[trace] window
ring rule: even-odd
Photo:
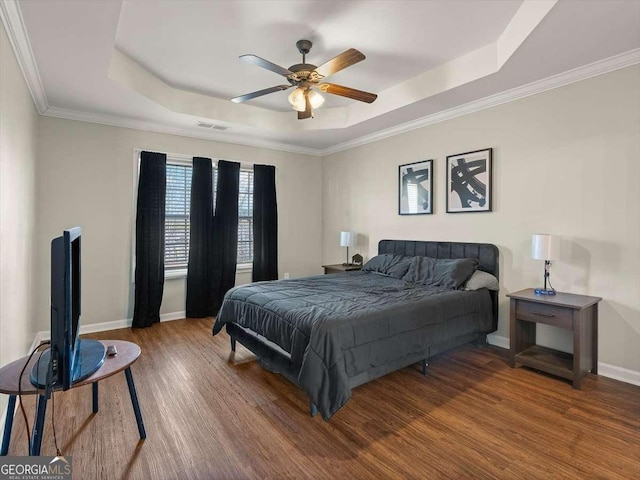
[[[187,267],[188,259],[189,233],[190,194],[192,166],[167,164],[166,177],[165,231],[165,269],[183,269]]]
[[[184,163],[175,164],[168,163],[167,167],[165,225],[165,270],[181,270],[187,268],[189,252],[189,235],[190,193],[192,166]],[[244,265],[253,263],[253,171],[241,169],[240,174],[239,201],[238,248],[237,263]],[[213,169],[214,212],[215,204],[217,180],[217,169]]]

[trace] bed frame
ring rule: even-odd
[[[423,256],[442,259],[451,259],[472,258],[478,260],[480,270],[490,273],[499,279],[499,252],[494,244],[395,240],[381,240],[378,245],[378,253],[411,256]],[[297,386],[299,369],[292,364],[290,355],[272,342],[257,334],[234,323],[227,323],[226,328],[231,338],[231,350],[235,352],[237,342],[239,342],[258,357],[259,364],[267,370],[282,375]],[[497,330],[498,316],[498,292],[491,291],[493,320],[490,331],[462,335],[430,346],[418,356],[405,358],[400,361],[367,371],[350,378],[350,386],[353,388],[392,372],[416,363],[421,363],[423,376],[427,373],[428,359],[432,356],[450,349],[475,341],[486,342],[486,335]],[[317,414],[317,407],[310,401],[310,412],[312,417]]]

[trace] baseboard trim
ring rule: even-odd
[[[488,334],[487,337],[487,343],[501,348],[508,349],[510,348],[510,338],[506,337],[495,334]]]
[[[604,376],[613,379],[638,386],[640,386],[640,371],[636,371],[613,365],[601,362],[598,362],[598,375]]]
[[[132,325],[132,319],[123,319],[114,321],[80,325],[79,332],[81,335],[125,328],[130,328]],[[186,318],[186,311],[183,311],[160,314],[160,321],[163,322]],[[32,346],[32,350],[41,341],[50,339],[50,331],[45,331],[37,332]]]
[[[613,379],[638,386],[640,386],[640,371],[636,371],[613,365],[602,362],[598,362],[598,375]],[[487,337],[487,343],[501,348],[510,349],[510,338],[494,334],[489,334]]]
[[[132,323],[132,319],[123,319],[119,320],[85,325],[81,325],[79,331],[80,334],[94,333],[99,332],[112,330],[131,327]],[[28,354],[34,350],[43,341],[50,339],[50,331],[39,331],[34,335],[34,339],[27,353]],[[173,312],[160,315],[160,321],[163,322],[186,318],[186,311],[180,311],[178,312]],[[5,407],[1,413],[0,422],[0,436],[4,430],[5,421],[6,419],[7,407]],[[14,416],[20,404],[16,401],[16,411],[14,411]]]

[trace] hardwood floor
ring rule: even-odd
[[[437,479],[640,478],[640,388],[588,373],[577,392],[568,382],[523,368],[509,369],[506,351],[491,347],[466,346],[431,359],[428,376],[424,378],[416,368],[407,368],[355,389],[351,401],[328,422],[309,416],[306,395],[281,377],[264,371],[241,345],[232,357],[227,334],[211,337],[211,319],[170,321],[142,330],[121,329],[87,336],[91,338],[128,340],[140,344],[143,355],[132,367],[148,437],[140,442],[124,375],[116,375],[100,382],[100,412],[91,414],[91,386],[55,394],[56,433],[64,455],[73,455],[74,479],[273,479],[290,478]],[[28,450],[24,424],[18,410],[9,455],[25,455]],[[55,454],[49,407],[42,450],[43,455]],[[24,400],[32,423],[33,397]]]

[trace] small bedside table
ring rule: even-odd
[[[514,367],[519,364],[571,380],[575,389],[579,389],[582,376],[589,371],[597,375],[598,331],[598,304],[603,298],[559,292],[554,296],[536,295],[533,289],[527,289],[507,295],[510,299],[510,341],[511,366]],[[573,355],[536,345],[536,323],[541,323],[573,330]]]
[[[353,265],[335,264],[333,265],[323,265],[324,271],[325,274],[329,274],[342,273],[350,271],[356,271],[362,269],[362,265]]]

